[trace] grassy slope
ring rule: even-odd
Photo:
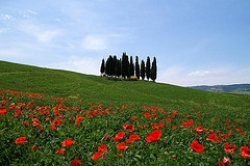
[[[250,95],[246,95],[222,93],[208,92],[166,84],[162,84],[144,81],[112,81],[96,76],[82,74],[60,70],[54,70],[6,62],[0,60],[0,89],[5,89],[23,91],[43,93],[51,96],[64,97],[77,97],[87,101],[88,102],[101,102],[108,105],[113,103],[120,104],[125,104],[137,106],[146,105],[156,105],[165,108],[172,109],[176,107],[185,108],[197,107],[223,109],[248,109],[250,105]]]

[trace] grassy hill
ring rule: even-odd
[[[250,107],[250,95],[235,94],[221,93],[207,92],[184,87],[182,87],[166,84],[143,81],[115,81],[109,80],[103,77],[83,74],[61,70],[55,70],[7,62],[3,61],[0,61],[0,89],[34,92],[45,94],[51,96],[70,98],[80,98],[88,102],[96,102],[103,103],[108,105],[113,104],[126,104],[135,106],[150,105],[154,106],[156,105],[165,108],[173,109],[177,107],[185,108],[196,107],[223,109],[236,109],[241,108],[245,109]]]
[[[248,115],[250,110],[250,95],[239,94],[210,92],[166,84],[143,81],[119,81],[109,80],[103,77],[94,76],[59,70],[54,70],[0,61],[0,127],[0,165],[69,165],[76,162],[82,165],[95,165],[99,166],[108,165],[174,165],[178,166],[187,165],[214,165],[223,164],[225,159],[232,165],[249,165],[249,153],[250,148],[249,135],[250,120]],[[29,96],[30,93],[13,93],[7,90],[13,90],[25,92],[32,92],[44,94],[44,99],[36,96]],[[52,96],[66,99],[63,103],[55,98],[50,98]],[[74,99],[75,98],[82,99],[82,102]]]

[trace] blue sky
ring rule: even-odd
[[[35,1],[29,0],[0,1],[0,60],[58,69],[64,69],[87,74],[99,75],[101,60],[113,54],[121,58],[123,51],[132,56],[139,56],[140,60],[146,60],[147,56],[156,57],[158,70],[156,82],[173,84],[182,86],[227,84],[240,83],[250,83],[250,1],[246,0],[156,0],[52,0]]]

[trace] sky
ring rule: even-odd
[[[111,54],[121,58],[124,51],[130,56],[138,56],[140,61],[155,57],[157,61],[157,77],[156,82],[178,85],[179,86],[212,85],[250,83],[250,0],[244,0],[139,0],[44,0],[40,1],[26,0],[16,0],[6,1],[0,0],[0,60],[42,67],[68,70],[91,75],[100,75],[100,67],[102,59],[107,59]]]

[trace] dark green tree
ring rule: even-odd
[[[112,57],[111,54],[107,60],[106,59],[106,64],[105,71],[106,75],[111,76],[112,74]]]
[[[128,74],[129,66],[128,55],[127,57],[126,52],[123,52],[122,59],[122,76],[125,80],[127,76]]]
[[[157,68],[156,59],[155,56],[152,63],[151,72],[151,78],[155,83],[155,81],[157,77]]]
[[[130,56],[129,68],[129,72],[127,73],[129,73],[128,78],[131,78],[129,77],[134,76],[134,67],[133,58],[134,57]]]
[[[112,76],[116,76],[116,70],[117,60],[117,56],[113,56],[111,62],[111,74]]]
[[[121,60],[117,60],[116,63],[116,76],[119,77],[122,75],[122,70],[121,66],[122,68]]]
[[[105,72],[105,61],[106,60],[102,59],[101,67],[100,68],[101,75],[102,77]]]
[[[145,63],[143,59],[141,62],[141,77],[143,81],[145,78],[145,71],[146,73],[145,68]]]
[[[148,55],[146,63],[146,74],[147,80],[149,80],[151,73],[150,75],[151,69],[150,57]]]
[[[139,62],[139,58],[140,57],[136,56],[135,69],[137,78],[140,79],[140,69]]]

